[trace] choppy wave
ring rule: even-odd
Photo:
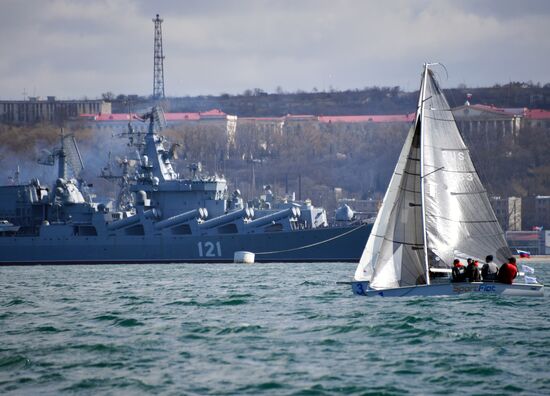
[[[319,395],[466,394],[550,394],[550,322],[549,297],[537,299],[484,296],[468,297],[389,299],[369,299],[352,295],[349,286],[337,285],[335,281],[348,280],[354,270],[354,264],[313,264],[209,265],[180,265],[21,267],[0,268],[0,330],[0,394],[159,394]],[[542,278],[550,273],[550,267],[533,263]]]

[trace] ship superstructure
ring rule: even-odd
[[[165,138],[160,134],[164,123],[162,109],[156,107],[142,117],[149,123],[148,131],[142,139],[136,174],[129,178],[128,190],[132,193],[134,204],[127,203],[124,210],[109,210],[106,205],[93,203],[91,198],[81,192],[78,181],[67,176],[67,154],[63,144],[56,154],[60,174],[51,190],[36,179],[27,184],[0,187],[0,219],[20,228],[0,233],[0,264],[75,263],[204,262],[225,262],[233,260],[234,252],[244,250],[256,253],[256,261],[358,261],[370,228],[365,224],[342,227],[328,227],[324,209],[315,207],[309,203],[287,202],[276,207],[265,207],[255,210],[244,203],[238,191],[228,194],[227,181],[221,176],[201,176],[195,167],[191,178],[182,178],[172,166],[173,148],[167,150]]]

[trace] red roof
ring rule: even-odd
[[[138,115],[134,114],[121,113],[103,114],[82,114],[78,117],[85,119],[102,122],[116,121],[120,122],[121,121],[138,120],[142,119]],[[195,121],[200,120],[201,116],[210,112],[204,113],[165,113],[165,117],[166,121]]]
[[[213,109],[208,111],[199,113],[200,115],[200,117],[225,117],[227,114],[218,109]]]
[[[284,117],[287,119],[307,119],[316,118],[316,116],[307,114],[288,114]]]
[[[350,123],[371,122],[375,123],[396,122],[410,122],[414,120],[415,113],[404,115],[362,115],[340,116],[321,116],[317,117],[313,115],[289,115],[281,117],[240,117],[241,120],[273,121],[294,120],[303,120],[318,119],[319,122],[327,123],[338,122]],[[168,121],[197,121],[203,118],[211,118],[226,117],[226,113],[216,109],[200,113],[165,113],[165,119]],[[120,113],[114,113],[112,114],[82,114],[78,117],[85,119],[102,122],[116,121],[116,122],[140,119],[138,115],[134,114]]]
[[[406,123],[414,121],[415,113],[410,114],[392,115],[355,115],[333,116],[293,115],[289,114],[283,117],[241,117],[242,120],[272,121],[293,120],[303,120],[317,118],[319,122],[326,123],[359,123],[368,122],[377,123],[400,122]],[[165,117],[167,121],[197,121],[203,118],[224,118],[228,115],[219,109],[215,109],[204,112],[196,113],[165,113]],[[79,118],[102,122],[115,121],[127,121],[140,118],[135,114],[120,113],[106,114],[81,114]],[[540,120],[550,119],[550,111],[546,110],[536,109],[529,110],[525,108],[525,117],[529,119]],[[491,106],[477,104],[470,107],[502,114],[511,114],[513,109],[504,109]]]
[[[506,237],[508,240],[523,241],[527,241],[538,240],[539,238],[539,233],[535,231],[519,231],[515,232],[511,231],[506,232]]]
[[[507,113],[504,109],[496,107],[491,105],[476,104],[468,106],[469,107],[477,109],[484,111],[487,111],[497,113],[505,114]]]
[[[526,118],[531,119],[540,119],[538,120],[546,119],[550,119],[550,111],[546,110],[537,109],[533,109],[531,110],[527,110],[526,114]]]
[[[196,120],[200,120],[202,114],[198,113],[165,113],[165,117],[166,121],[179,121],[190,120],[188,121]]]
[[[135,114],[120,113],[104,114],[80,114],[79,117],[86,118],[96,121],[127,121],[131,119],[139,119]]]
[[[239,117],[239,121],[273,121],[280,122],[284,121],[284,118],[286,117]]]

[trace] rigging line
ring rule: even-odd
[[[474,174],[476,173],[475,170],[457,170],[445,169],[442,171],[449,173],[467,174]]]
[[[447,122],[455,122],[455,120],[453,119],[447,119],[439,118],[425,115],[427,116],[423,117],[426,118],[433,120]]]
[[[426,215],[433,218],[437,218],[445,220],[456,223],[467,224],[483,224],[494,223],[498,223],[498,221],[496,220],[456,220],[445,217],[427,213]]]
[[[439,66],[445,71],[447,80],[448,80],[449,76],[448,71],[445,65],[441,62],[434,62],[432,63],[427,63],[428,66]],[[437,72],[432,69],[430,69],[434,74],[438,74]]]
[[[424,146],[429,147],[434,149],[438,149],[442,151],[447,151],[454,152],[452,151],[461,152],[468,152],[470,151],[468,147],[465,146],[464,148],[448,148],[427,144]]]
[[[434,173],[444,169],[445,167],[443,166],[441,167],[436,169],[428,173],[421,177],[425,178],[430,175]],[[427,165],[426,166],[427,168]]]
[[[384,239],[386,241],[399,244],[410,246],[423,246],[423,244],[419,243],[412,243],[399,241],[388,238],[383,235],[371,234],[370,235],[372,236]]]
[[[481,190],[479,191],[461,192],[450,192],[451,195],[477,195],[486,193],[486,190]]]
[[[320,245],[337,239],[347,235],[358,230],[359,229],[368,225],[366,223],[360,225],[357,227],[343,233],[327,239],[322,241],[294,248],[287,249],[276,251],[260,252],[254,254],[256,255],[264,255],[282,253],[300,250]]]
[[[432,95],[422,101],[423,103],[432,98],[434,96]]]
[[[433,108],[433,107],[428,110],[432,111],[447,112],[451,112],[451,114],[453,110],[450,108],[446,109],[442,108]]]
[[[383,239],[389,242],[390,242],[402,245],[410,246],[417,247],[421,249],[424,247],[424,244],[420,243],[415,243],[400,241],[395,240],[384,237],[383,238]]]
[[[500,237],[504,235],[499,233],[494,234],[481,234],[474,236],[477,238],[489,238]],[[478,246],[484,246],[484,244],[478,240],[474,241],[475,242],[476,242]]]
[[[447,93],[446,97],[452,99],[449,101],[452,102],[453,106],[452,107],[450,102],[449,104],[449,106],[454,108],[455,107],[459,107],[457,106],[459,102],[457,100],[455,94],[455,89],[458,90],[458,88],[452,89],[452,88],[450,89],[446,89]],[[462,105],[464,105],[464,102],[462,102]]]
[[[399,186],[399,189],[402,191],[411,193],[420,194],[420,191],[409,189],[407,189],[403,187]]]
[[[422,101],[421,102],[417,107],[417,112],[422,106],[422,104],[433,97],[433,95],[431,95],[431,96],[427,98]]]

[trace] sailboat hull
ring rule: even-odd
[[[516,296],[541,297],[544,295],[544,286],[541,284],[505,284],[493,282],[452,283],[435,284],[383,289],[374,289],[369,286],[369,282],[363,281],[353,281],[351,283],[354,294],[371,297],[373,296],[386,297],[401,297],[424,296],[444,296],[459,295],[467,293],[491,295]]]

